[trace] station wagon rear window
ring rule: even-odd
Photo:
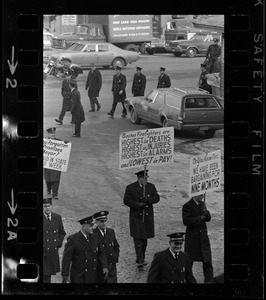
[[[177,95],[167,94],[166,95],[166,103],[170,106],[177,108],[180,108],[181,107],[181,103],[182,99],[181,98],[176,96]]]
[[[217,103],[216,99],[212,98],[186,98],[185,103],[185,108],[187,109],[191,109],[208,108],[220,108],[219,104]]]

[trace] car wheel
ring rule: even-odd
[[[146,52],[150,55],[153,55],[154,53],[154,51],[153,50],[149,50]]]
[[[212,129],[208,130],[205,130],[204,133],[207,138],[211,138],[214,137],[216,130],[210,130]]]
[[[115,59],[114,59],[112,63],[112,67],[115,69],[117,65],[118,64],[122,69],[125,65],[125,61],[121,58],[117,58]]]
[[[183,54],[179,52],[175,52],[174,55],[175,57],[179,57]]]
[[[168,119],[164,118],[162,121],[162,127],[169,127],[169,124]]]
[[[198,51],[194,48],[189,48],[188,50],[187,48],[186,55],[191,58],[196,56],[197,52]]]
[[[137,46],[133,44],[130,44],[126,46],[125,45],[124,50],[126,50],[135,52],[139,52],[139,50]]]
[[[141,119],[139,118],[135,109],[133,107],[130,111],[131,122],[134,124],[140,125],[139,124],[141,123]]]

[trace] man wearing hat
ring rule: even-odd
[[[157,88],[169,88],[171,85],[171,81],[169,76],[165,74],[165,70],[167,70],[163,67],[160,67],[160,74],[158,78],[158,81]]]
[[[59,123],[61,125],[63,125],[63,119],[65,115],[66,112],[71,111],[71,104],[72,106],[71,99],[71,91],[69,83],[71,79],[71,75],[70,71],[66,71],[65,74],[66,78],[63,80],[61,90],[61,94],[63,97],[63,99],[62,108],[58,119],[55,119],[55,121]],[[73,115],[72,113],[71,125],[72,124],[74,124]]]
[[[65,245],[62,261],[62,269],[61,274],[63,279],[61,283],[97,283],[97,269],[99,266],[106,277],[108,275],[108,271],[106,257],[104,248],[102,244],[98,238],[93,233],[94,225],[94,221],[93,216],[89,216],[78,221],[81,225],[81,230],[74,234],[69,236]]]
[[[214,38],[213,41],[214,43],[209,46],[206,53],[206,59],[208,62],[209,69],[209,73],[213,73],[213,68],[216,61],[217,61],[221,54],[221,46],[218,44],[219,40],[218,38]]]
[[[86,80],[85,89],[86,91],[88,88],[88,96],[90,100],[90,104],[91,108],[89,111],[90,112],[95,112],[95,104],[97,107],[97,111],[99,111],[101,107],[97,98],[98,96],[99,98],[99,93],[101,89],[102,85],[102,77],[101,72],[97,69],[96,68],[94,64],[91,65],[91,69],[88,73],[87,82]]]
[[[206,63],[202,63],[201,65],[200,63],[201,70],[201,74],[199,80],[198,87],[209,92],[210,94],[212,93],[212,89],[211,85],[208,84],[207,80],[207,76],[205,76],[209,73],[208,72],[206,68]]]
[[[107,114],[111,117],[113,117],[116,109],[117,103],[121,103],[123,108],[122,113],[122,115],[121,115],[123,118],[126,117],[127,113],[126,106],[125,108],[124,102],[126,98],[126,90],[125,92],[127,82],[126,77],[126,76],[121,73],[122,67],[118,66],[117,65],[115,70],[116,74],[113,77],[112,88],[113,98],[113,102],[111,110]]]
[[[56,273],[60,272],[60,265],[58,249],[62,247],[63,240],[66,234],[63,224],[62,219],[60,215],[52,212],[52,197],[45,197],[43,200],[43,283],[51,283],[51,276],[56,274]]]
[[[160,199],[159,195],[154,184],[147,182],[148,174],[148,170],[140,171],[136,173],[137,177],[137,181],[126,186],[125,192],[123,200],[124,204],[130,208],[129,217],[130,234],[133,238],[135,249],[137,268],[142,269],[144,265],[148,265],[145,261],[145,254],[147,246],[147,239],[153,238],[155,234],[154,223],[154,219],[153,204],[158,203]]]
[[[74,137],[79,138],[81,135],[81,123],[85,121],[85,116],[83,106],[81,102],[81,96],[79,91],[77,87],[77,84],[75,80],[71,79],[69,83],[70,84],[71,94],[71,100],[72,104],[71,108],[71,112],[73,116],[75,125],[75,131],[73,135],[71,136]]]
[[[192,197],[189,201],[184,204],[182,208],[182,215],[183,223],[186,227],[186,231],[185,250],[188,254],[191,262],[191,267],[194,261],[201,262],[203,263],[204,282],[210,284],[213,280],[213,273],[212,258],[210,242],[208,235],[206,222],[209,222],[211,219],[211,213],[207,210],[203,194],[196,196]]]
[[[184,232],[179,232],[166,235],[170,238],[169,243],[170,247],[165,250],[159,252],[155,254],[148,273],[147,279],[147,283],[197,283],[195,278],[193,274],[189,258],[187,254],[181,250],[184,239]]]
[[[136,72],[134,75],[132,86],[132,93],[134,97],[139,96],[144,96],[145,89],[146,85],[146,76],[141,72],[142,68],[140,67],[136,67]]]
[[[109,283],[117,283],[117,270],[116,265],[119,259],[120,247],[116,237],[114,229],[106,226],[108,211],[101,211],[94,214],[93,217],[95,221],[97,227],[94,229],[94,233],[98,238],[104,247],[106,255],[107,262],[108,268],[108,274],[105,279],[101,269],[98,267],[98,278],[97,282],[102,283],[104,282]]]

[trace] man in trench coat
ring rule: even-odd
[[[56,274],[56,273],[60,272],[60,265],[58,249],[62,247],[63,240],[66,234],[63,224],[62,219],[60,215],[52,212],[52,198],[47,197],[43,199],[43,283],[51,283],[51,276]]]
[[[137,181],[126,186],[125,192],[123,200],[124,204],[130,208],[129,216],[130,234],[133,239],[135,248],[137,268],[141,269],[144,265],[148,265],[145,261],[145,254],[147,246],[147,239],[153,238],[155,234],[154,223],[154,219],[153,204],[158,203],[160,199],[159,195],[154,184],[147,182],[147,176],[148,170],[144,171],[140,171],[136,173],[137,177]],[[144,193],[144,185],[145,187],[145,196]]]
[[[211,215],[206,206],[205,201],[203,201],[203,194],[195,196],[183,205],[182,210],[182,215],[183,223],[186,227],[185,250],[188,253],[192,266],[194,261],[201,262],[203,263],[204,282],[209,283],[213,282],[213,273],[212,258],[210,242],[208,235],[206,223],[211,220]]]
[[[101,106],[97,98],[98,96],[99,98],[99,93],[101,89],[102,85],[102,77],[101,72],[97,69],[96,68],[94,64],[92,64],[91,69],[88,74],[87,80],[85,86],[85,90],[89,89],[88,90],[88,96],[90,100],[91,110],[90,108],[89,112],[95,112],[95,104],[97,107],[97,111],[99,111],[101,107]]]

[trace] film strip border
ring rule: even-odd
[[[253,14],[241,14],[233,13],[225,15],[226,40],[225,47],[225,156],[225,284],[218,289],[222,296],[230,295],[237,296],[262,296],[263,269],[263,138],[264,102],[263,95],[264,87],[263,83],[264,69],[262,18],[263,10],[261,1],[252,3]],[[10,258],[16,262],[16,282],[11,284],[4,282],[4,291],[11,294],[22,281],[41,283],[42,265],[42,136],[43,129],[42,77],[42,52],[38,52],[42,47],[42,17],[37,14],[9,15],[10,27],[5,26],[7,31],[5,35],[3,117],[3,137],[4,141],[3,170],[3,233],[2,238],[4,271]],[[38,293],[42,289],[28,286],[26,293]],[[195,287],[195,293],[204,294],[205,287]],[[212,290],[217,294],[217,288],[207,287]],[[144,289],[135,289],[142,293]]]

